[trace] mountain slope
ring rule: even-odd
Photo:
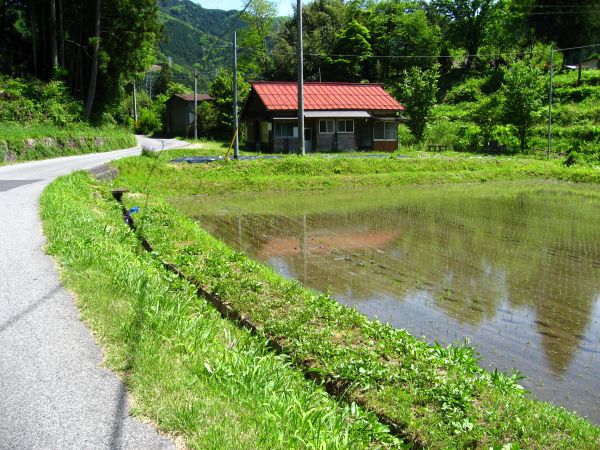
[[[189,0],[167,0],[160,3],[161,18],[165,27],[165,37],[160,44],[160,52],[167,57],[172,57],[175,64],[181,66],[184,72],[191,72],[193,64],[199,64],[201,68],[200,75],[202,79],[214,74],[221,66],[230,64],[231,54],[230,43],[234,30],[242,28],[244,24],[239,18],[239,12],[235,10],[227,11],[216,9],[207,9]]]

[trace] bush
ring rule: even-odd
[[[481,134],[481,130],[478,126],[471,123],[457,122],[439,122],[429,126],[425,134],[425,140],[427,144],[436,145],[446,145],[450,146],[457,151],[476,151],[482,144],[480,140]]]
[[[473,78],[453,87],[445,96],[444,102],[450,104],[456,104],[462,102],[476,102],[482,95],[481,87],[483,80],[478,78]]]
[[[63,82],[54,80],[46,83],[36,80],[27,80],[20,78],[12,78],[0,76],[0,122],[13,121],[25,124],[44,124],[60,126],[64,126],[81,121],[82,105],[71,96],[67,87]]]
[[[137,133],[149,135],[158,132],[162,129],[162,123],[160,117],[154,110],[150,109],[145,109],[140,112],[139,116],[138,121],[135,128]]]
[[[398,143],[400,147],[414,145],[416,141],[411,133],[409,128],[403,124],[398,125]]]
[[[593,86],[584,85],[577,87],[559,87],[554,89],[553,95],[556,100],[562,102],[580,102],[589,99],[600,100],[600,88]]]
[[[512,125],[498,125],[493,128],[491,135],[491,140],[496,141],[500,147],[505,147],[511,151],[516,151],[519,147],[520,140],[517,136],[517,128]]]

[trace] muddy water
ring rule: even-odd
[[[506,371],[516,368],[528,378],[521,383],[539,398],[554,402],[600,423],[600,224],[600,188],[545,182],[427,187],[318,193],[285,193],[175,199],[173,203],[220,239],[267,263],[284,276],[301,280],[307,287],[330,292],[339,301],[375,318],[429,340],[446,344],[469,339],[482,355],[481,365]]]

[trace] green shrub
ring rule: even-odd
[[[515,126],[511,125],[498,125],[493,128],[491,135],[491,139],[497,142],[499,146],[504,146],[510,151],[516,151],[519,147],[519,139],[517,135],[517,130]]]
[[[398,126],[398,142],[400,147],[414,145],[416,141],[409,128],[405,125],[402,124]]]
[[[448,122],[442,121],[430,125],[425,134],[425,140],[427,144],[434,145],[446,145],[450,146],[457,151],[476,151],[481,144],[480,140],[481,130],[478,126],[471,123],[459,122]]]
[[[36,80],[27,80],[20,78],[12,78],[0,76],[0,122],[13,121],[24,123],[37,123],[64,126],[81,121],[82,107],[81,102],[77,101],[71,96],[67,87],[64,82],[54,80],[46,83]]]
[[[587,99],[591,99],[600,100],[600,88],[595,86],[583,85],[576,87],[559,87],[554,89],[553,95],[556,100],[560,102],[579,102],[583,101]]]
[[[479,78],[472,78],[462,83],[454,86],[445,96],[444,102],[450,104],[456,104],[462,102],[476,102],[482,95],[481,87],[483,80]]]
[[[150,135],[161,130],[162,128],[162,123],[160,117],[154,110],[150,109],[142,109],[139,115],[138,121],[135,128],[137,132],[143,134]]]

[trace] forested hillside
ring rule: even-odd
[[[74,95],[84,102],[84,117],[89,118],[94,111],[98,111],[119,100],[128,82],[137,74],[142,73],[155,57],[155,48],[162,33],[155,0],[33,0],[25,2],[16,0],[1,0],[0,5],[0,34],[2,41],[0,48],[0,71],[11,75],[36,77],[43,80],[60,79],[65,81]]]
[[[239,11],[225,11],[217,9],[206,9],[189,0],[167,0],[160,3],[160,18],[164,28],[164,34],[159,46],[160,51],[166,59],[171,57],[176,66],[181,66],[180,72],[190,74],[196,64],[200,69],[201,85],[206,86],[209,76],[214,77],[218,68],[230,64],[232,56],[230,48],[225,44],[231,41],[233,31],[244,26],[239,16]]]

